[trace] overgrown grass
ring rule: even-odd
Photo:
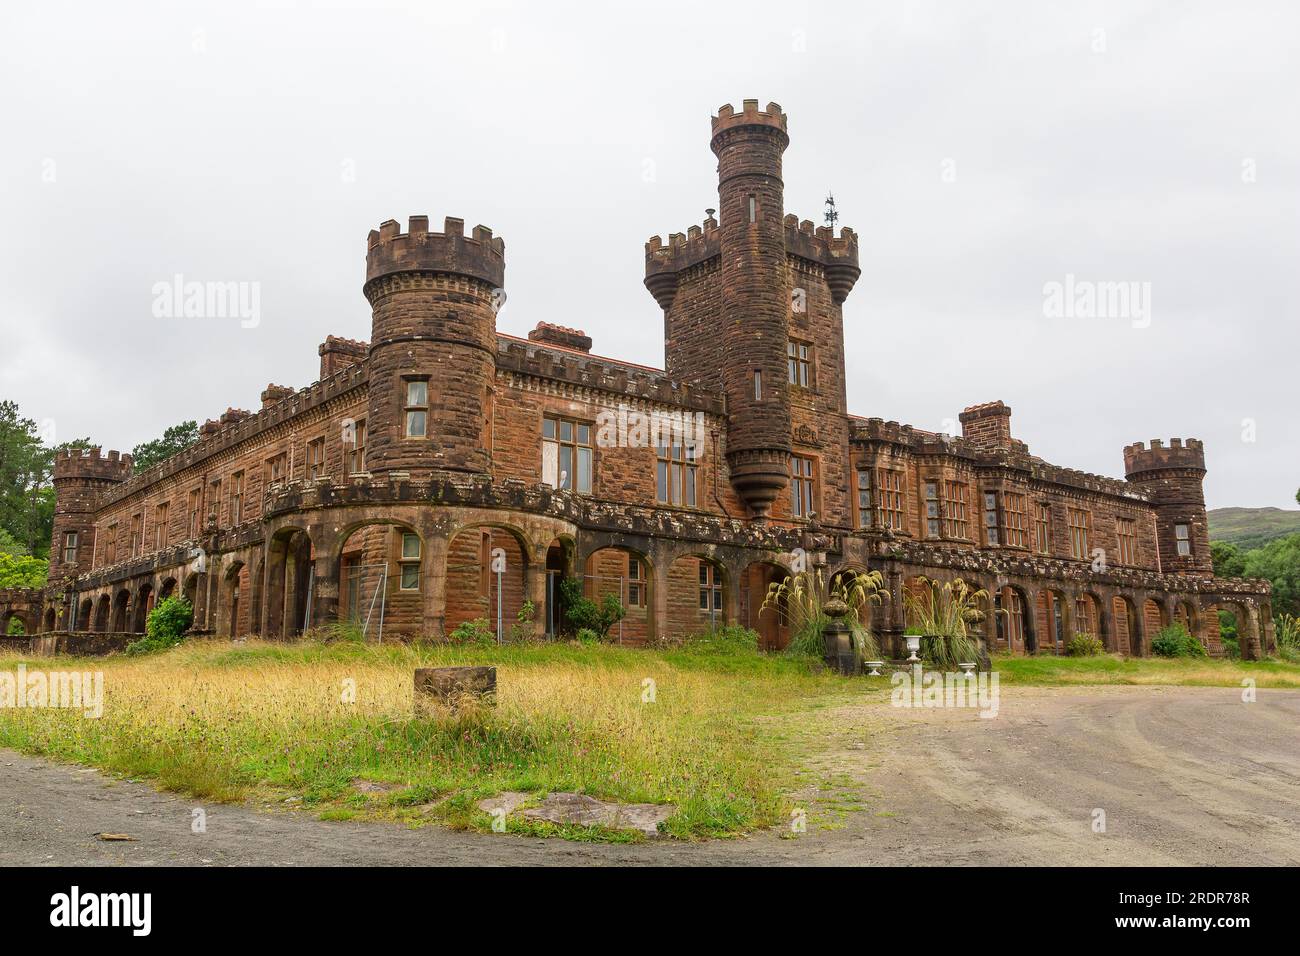
[[[511,789],[541,795],[571,790],[628,802],[674,803],[678,809],[665,828],[677,837],[724,836],[779,822],[789,812],[782,795],[792,784],[791,736],[772,733],[771,719],[842,699],[853,685],[814,672],[808,663],[727,646],[687,646],[664,651],[576,645],[424,647],[310,642],[295,644],[195,641],[150,657],[58,661],[58,668],[104,670],[104,713],[98,721],[56,710],[0,710],[0,745],[154,781],[165,788],[215,800],[296,798],[330,818],[373,817],[487,829],[491,821],[474,806],[477,799]],[[498,666],[499,705],[466,716],[437,719],[413,717],[412,687],[414,667],[488,663]],[[353,784],[358,779],[392,785],[386,793],[364,793]],[[13,669],[19,659],[0,660],[0,669]],[[592,837],[556,827],[559,835]]]
[[[993,658],[993,665],[1003,683],[1041,685],[1100,684],[1149,685],[1239,686],[1244,678],[1254,678],[1259,688],[1300,688],[1300,665],[1274,660],[1256,662],[1200,658],[1158,658],[1126,659],[1111,655],[1072,657],[1045,655],[1029,657],[998,655]]]

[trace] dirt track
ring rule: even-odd
[[[192,801],[98,774],[0,751],[0,865],[315,865],[832,864],[863,865],[1300,864],[1300,691],[1260,691],[1258,703],[1242,704],[1239,690],[1190,688],[1003,688],[1000,717],[981,720],[974,711],[892,709],[874,702],[837,711],[835,745],[809,765],[810,776],[836,782],[833,793],[808,791],[799,797],[810,809],[807,831],[794,840],[771,832],[740,840],[685,844],[669,841],[629,846],[594,845],[351,822],[322,822],[303,812],[268,812],[254,807],[208,805],[206,834],[191,833]],[[105,843],[95,839],[96,832],[127,833],[138,842]],[[1095,809],[1106,811],[1106,833],[1092,832]]]

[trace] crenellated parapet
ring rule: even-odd
[[[842,304],[860,276],[858,236],[850,227],[842,227],[838,237],[830,227],[817,227],[809,220],[800,221],[797,216],[791,214],[784,217],[786,253],[822,266],[835,303]]]
[[[1148,447],[1140,441],[1125,447],[1123,451],[1126,475],[1130,481],[1140,481],[1153,473],[1175,471],[1190,471],[1204,473],[1206,469],[1203,444],[1199,439],[1191,438],[1187,439],[1171,438],[1167,446],[1160,438],[1151,440]]]
[[[120,483],[130,477],[132,470],[132,456],[113,449],[104,455],[99,446],[86,449],[67,449],[57,454],[54,460],[53,477],[55,481],[77,478],[89,479],[100,482]]]
[[[645,263],[646,275],[644,283],[662,309],[669,309],[676,292],[681,273],[717,257],[720,253],[720,235],[718,220],[711,216],[704,220],[701,226],[691,226],[686,233],[674,233],[669,236],[666,244],[660,235],[653,236],[645,243]]]
[[[430,232],[428,216],[410,216],[406,233],[395,220],[388,220],[369,233],[367,257],[366,287],[379,278],[399,273],[438,273],[465,276],[479,280],[494,288],[503,287],[505,243],[484,225],[475,226],[470,236],[464,235],[464,220],[451,217],[445,218],[443,233]]]

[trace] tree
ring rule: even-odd
[[[33,557],[16,555],[0,552],[0,588],[40,588],[45,586],[48,572],[48,561]]]
[[[1269,579],[1273,587],[1272,604],[1274,614],[1300,614],[1300,533],[1274,540],[1262,547],[1246,553],[1244,557],[1244,577]]]
[[[197,421],[186,421],[166,429],[161,438],[136,445],[132,450],[133,472],[137,474],[191,446],[199,440]]]
[[[1211,557],[1214,576],[1225,578],[1242,578],[1245,574],[1245,556],[1237,545],[1228,542],[1216,541],[1211,543]]]

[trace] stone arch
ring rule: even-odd
[[[658,578],[656,565],[648,552],[628,543],[605,543],[587,553],[582,568],[584,597],[599,603],[609,595],[615,596],[625,609],[625,617],[612,627],[609,637],[620,643],[636,645],[648,643],[658,637],[657,609],[663,604],[657,591]]]
[[[1168,625],[1169,621],[1167,610],[1164,604],[1148,596],[1142,603],[1142,629],[1145,636],[1145,646],[1149,648],[1151,640]]]
[[[57,613],[55,607],[51,606],[45,610],[42,632],[49,633],[55,631],[57,620]]]
[[[80,603],[75,624],[76,629],[84,631],[89,631],[93,629],[94,600],[90,597],[85,597]]]
[[[130,592],[124,588],[118,591],[112,600],[112,609],[109,630],[114,633],[122,633],[126,632],[130,622],[129,612],[130,598]]]
[[[236,559],[222,572],[220,584],[221,591],[216,630],[217,635],[235,638],[249,633],[251,618],[248,599],[249,581],[249,572],[246,562]]]
[[[174,577],[168,577],[162,583],[159,590],[158,600],[163,601],[173,596],[177,587],[177,579]]]
[[[415,639],[426,633],[425,608],[428,590],[435,585],[429,573],[431,555],[428,536],[413,522],[394,515],[376,515],[349,524],[338,533],[334,546],[337,554],[332,563],[337,591],[336,618],[362,629],[367,639]]]
[[[573,535],[559,534],[553,536],[545,548],[543,561],[544,585],[544,605],[538,609],[542,632],[549,637],[553,637],[566,629],[565,612],[561,581],[575,576],[577,542]]]
[[[303,632],[309,607],[313,569],[313,541],[307,529],[295,525],[279,528],[271,537],[266,546],[266,598],[265,617],[267,624],[263,637],[285,640],[298,636]]]
[[[112,599],[110,594],[102,593],[96,602],[93,626],[93,631],[102,633],[108,631],[111,619],[111,607]]]
[[[0,636],[7,636],[11,634],[11,628],[15,628],[15,622],[20,627],[22,635],[31,636],[36,632],[28,614],[13,608],[5,610],[0,620]],[[16,636],[19,633],[16,628],[13,632]]]
[[[1144,648],[1142,622],[1138,614],[1137,607],[1132,599],[1126,595],[1118,594],[1112,597],[1112,619],[1114,623],[1114,651],[1135,656],[1144,656]]]
[[[1035,616],[1036,632],[1040,635],[1039,649],[1058,654],[1064,653],[1065,644],[1071,635],[1072,623],[1070,609],[1064,592],[1058,587],[1048,585],[1039,589],[1036,601]]]
[[[1176,598],[1173,603],[1172,619],[1176,623],[1182,624],[1191,635],[1196,638],[1204,645],[1206,641],[1202,634],[1202,619],[1194,605],[1189,600]]]
[[[131,629],[133,633],[145,633],[148,615],[152,608],[153,590],[152,582],[145,582],[139,586],[132,604],[133,612],[131,616]]]
[[[722,561],[699,549],[688,553],[676,555],[668,564],[666,574],[667,592],[667,613],[664,631],[667,639],[681,639],[691,634],[715,629],[727,623],[732,590],[734,586]]]
[[[791,638],[790,627],[779,607],[764,607],[771,586],[790,578],[790,569],[785,565],[772,559],[761,559],[747,564],[741,578],[741,619],[743,624],[758,633],[760,648],[767,650],[782,650],[789,644]]]
[[[995,591],[995,622],[990,631],[994,636],[998,648],[1013,654],[1034,654],[1037,650],[1037,637],[1034,626],[1033,603],[1025,589],[1016,584],[1006,583]]]

